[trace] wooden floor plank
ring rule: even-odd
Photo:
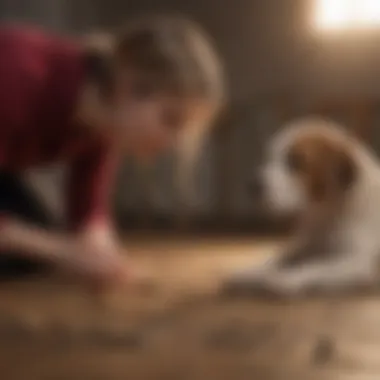
[[[130,291],[105,301],[96,299],[77,286],[55,279],[0,285],[0,373],[4,379],[52,380],[81,379],[112,379],[235,380],[267,379],[318,380],[371,380],[380,378],[380,298],[376,296],[350,297],[331,299],[314,299],[289,302],[257,299],[225,299],[214,293],[220,278],[227,270],[272,254],[276,245],[270,242],[202,239],[198,240],[148,240],[131,240],[130,249],[140,263],[144,264],[155,274],[156,286],[151,292]]]

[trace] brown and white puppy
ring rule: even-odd
[[[261,266],[254,266],[235,273],[226,281],[225,288],[232,290],[266,290],[279,295],[299,295],[314,291],[342,291],[352,287],[375,286],[378,280],[378,263],[380,256],[380,167],[376,158],[370,151],[340,126],[332,122],[317,118],[309,118],[294,122],[284,127],[271,142],[268,147],[265,165],[261,173],[261,177],[267,202],[271,209],[280,213],[297,213],[299,217],[299,226],[293,241],[282,254]]]

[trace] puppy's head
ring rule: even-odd
[[[357,167],[352,148],[352,140],[346,132],[338,126],[330,122],[320,119],[304,119],[287,126],[276,136],[268,147],[266,162],[262,174],[263,187],[265,196],[271,208],[280,212],[301,212],[313,205],[341,202],[354,184],[357,178]]]

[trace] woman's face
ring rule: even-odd
[[[205,103],[198,100],[165,95],[152,91],[151,87],[139,83],[128,87],[124,87],[122,91],[117,91],[108,115],[109,123],[110,127],[105,130],[109,139],[113,141],[116,145],[119,145],[130,154],[137,156],[148,157],[154,156],[173,146],[179,133],[185,128],[191,124],[198,123],[204,123],[209,113]]]

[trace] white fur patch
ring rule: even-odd
[[[225,285],[244,290],[248,288],[261,290],[265,289],[280,296],[291,296],[304,294],[311,290],[326,292],[340,291],[362,286],[376,287],[379,280],[378,266],[380,258],[380,166],[377,158],[365,147],[348,136],[338,127],[330,123],[326,123],[318,119],[311,119],[288,126],[273,140],[269,147],[267,161],[263,174],[263,179],[270,205],[279,211],[296,211],[306,206],[306,201],[301,184],[288,171],[285,164],[285,152],[299,134],[317,130],[338,143],[350,140],[352,157],[358,170],[355,186],[351,191],[343,210],[332,229],[325,232],[327,241],[332,242],[329,252],[321,252],[320,256],[307,259],[291,266],[281,265],[281,260],[275,260],[260,268],[253,266],[232,274],[226,281]]]

